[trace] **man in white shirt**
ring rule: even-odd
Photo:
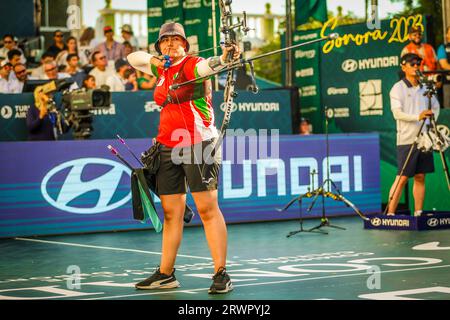
[[[10,93],[11,79],[10,80],[11,69],[12,67],[8,60],[4,59],[0,61],[0,93]]]
[[[19,62],[13,68],[14,74],[16,75],[16,79],[12,81],[10,88],[10,93],[22,93],[24,85],[28,78],[27,70],[25,65]]]
[[[420,66],[422,59],[417,55],[413,53],[408,53],[401,57],[401,67],[406,76],[394,85],[390,92],[391,109],[397,126],[397,154],[398,170],[396,178],[390,191],[387,215],[394,215],[404,187],[410,177],[414,177],[413,193],[415,205],[415,210],[414,215],[419,217],[422,212],[425,193],[425,174],[434,172],[434,164],[432,152],[422,152],[417,149],[416,138],[418,136],[421,125],[421,121],[426,121],[422,131],[426,130],[429,119],[433,114],[436,119],[438,117],[440,105],[435,96],[433,96],[431,110],[428,110],[428,100],[424,95],[426,88],[419,84],[419,80],[416,73]],[[408,161],[408,155],[412,145],[414,145]],[[404,165],[405,169],[401,172]]]
[[[106,84],[106,81],[108,77],[114,75],[113,71],[107,67],[108,63],[105,55],[100,51],[97,51],[93,53],[92,57],[92,61],[95,67],[95,68],[90,71],[89,74],[94,76],[96,81],[97,88],[100,88],[101,86]]]
[[[11,50],[15,49],[20,51],[20,61],[22,64],[26,64],[26,59],[21,49],[17,47],[17,43],[16,42],[13,35],[7,34],[3,36],[3,42],[4,46],[0,49],[0,57],[6,59],[8,59],[8,52]]]
[[[128,63],[123,59],[118,59],[115,63],[115,65],[116,73],[111,76],[107,78],[106,83],[110,88],[110,91],[114,91],[121,92],[125,91],[125,86],[126,82],[125,75],[125,71],[130,68],[129,67]]]
[[[54,62],[47,63],[43,65],[45,74],[44,80],[55,80],[68,79],[73,80],[71,76],[67,73],[64,73],[58,72],[58,68],[56,62],[52,61]],[[75,90],[79,88],[76,82],[73,82],[69,88],[69,91]]]

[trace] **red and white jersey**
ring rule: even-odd
[[[211,89],[206,95],[194,100],[187,100],[182,90],[171,91],[172,101],[163,107],[160,116],[160,123],[157,137],[157,141],[169,147],[184,147],[217,137],[218,133],[215,124],[214,112],[212,104],[212,98]],[[197,64],[204,59],[199,57],[193,57],[185,56],[183,59],[166,69],[158,68],[151,66],[151,73],[158,78],[154,93],[154,100],[158,105],[163,106],[169,93],[169,88],[182,71],[186,80],[190,80],[200,77],[197,68]]]

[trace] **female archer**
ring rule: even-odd
[[[158,78],[154,93],[154,101],[162,107],[158,132],[156,139],[160,146],[160,166],[156,176],[157,186],[164,213],[164,224],[162,240],[162,254],[159,268],[148,278],[136,284],[137,289],[177,288],[181,284],[176,280],[174,265],[182,237],[187,187],[190,190],[205,230],[207,241],[214,264],[213,282],[209,290],[211,294],[226,293],[232,290],[231,280],[226,271],[227,237],[226,225],[218,204],[218,195],[217,188],[221,153],[217,150],[211,159],[211,152],[219,135],[214,123],[214,116],[210,80],[201,80],[171,91],[171,85],[206,76],[224,68],[230,57],[235,61],[241,55],[237,45],[222,48],[223,52],[221,56],[216,56],[205,59],[188,55],[189,45],[182,24],[172,22],[162,25],[154,48],[161,56],[154,56],[142,51],[132,53],[126,58],[134,68]]]

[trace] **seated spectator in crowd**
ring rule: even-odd
[[[11,50],[16,49],[14,50],[19,50],[21,54],[20,57],[20,61],[22,64],[26,64],[26,59],[21,49],[17,47],[17,44],[13,36],[13,35],[8,34],[3,36],[3,42],[4,46],[0,49],[0,58],[8,59],[8,52]]]
[[[97,44],[95,38],[95,32],[94,28],[90,27],[87,27],[83,32],[79,40],[79,52],[83,52],[84,54],[88,59],[88,64],[91,64],[91,57]]]
[[[73,81],[73,80],[69,74],[65,73],[58,72],[58,68],[56,64],[57,63],[53,61],[44,65],[44,69],[45,75],[44,79],[53,80],[69,79]],[[69,90],[73,90],[78,89],[78,85],[75,81],[69,88]]]
[[[124,43],[124,46],[127,41],[131,46],[132,51],[130,53],[139,49],[139,44],[137,39],[134,35],[131,25],[127,24],[124,24],[121,29],[122,38],[124,39],[123,45]],[[124,55],[127,56],[127,54]]]
[[[150,90],[154,88],[156,83],[157,78],[153,76],[149,75],[138,70],[136,70],[137,72],[137,79],[138,89],[141,90]]]
[[[11,72],[12,68],[11,64],[6,59],[2,59],[0,63],[0,93],[10,93],[11,80],[10,77]]]
[[[47,48],[46,52],[53,56],[56,60],[57,55],[63,50],[67,50],[67,46],[64,42],[63,34],[61,30],[56,30],[53,37],[54,43],[48,48]]]
[[[124,49],[124,56],[126,60],[126,57],[130,54],[135,51],[132,46],[128,41],[126,41],[123,43]]]
[[[447,27],[446,32],[446,41],[445,43],[440,45],[437,52],[437,57],[440,65],[442,69],[446,70],[450,70],[450,27]]]
[[[129,68],[124,72],[125,84],[125,91],[136,91],[138,90],[138,86],[137,82],[136,75],[135,71]]]
[[[78,55],[74,53],[71,53],[67,55],[66,59],[66,63],[67,67],[66,66],[65,72],[71,76],[76,83],[77,83],[78,87],[82,87],[83,80],[85,79],[86,75],[84,71],[85,70],[80,69],[79,66],[79,59]]]
[[[44,64],[50,63],[54,61],[54,57],[49,53],[46,52],[42,54],[40,61],[40,66],[37,67],[31,70],[31,76],[35,79],[45,79]]]
[[[10,87],[11,93],[22,93],[25,82],[29,79],[27,70],[25,65],[19,62],[13,68],[13,69],[16,79],[11,82],[11,86]]]
[[[21,55],[22,55],[21,51],[16,49],[13,49],[9,51],[7,55],[8,56],[8,60],[12,67],[13,67],[18,63],[20,63],[21,59]],[[10,78],[11,76],[11,80],[15,80],[16,78],[15,74],[13,73],[11,73]]]
[[[88,75],[83,82],[82,87],[86,89],[87,90],[91,89],[95,89],[96,87],[96,81],[94,76],[92,75]]]
[[[94,67],[89,73],[89,74],[94,76],[96,80],[96,83],[98,88],[106,84],[106,79],[107,81],[108,77],[112,76],[115,73],[108,68],[107,67],[107,62],[108,64],[106,57],[102,52],[98,51],[96,51],[92,56],[92,60]]]
[[[412,26],[409,30],[409,37],[410,43],[404,47],[401,53],[401,57],[408,53],[413,53],[417,55],[422,58],[420,69],[422,71],[433,71],[438,69],[438,62],[436,54],[434,48],[430,45],[426,43],[422,43],[423,36],[422,29],[417,26]]]
[[[312,134],[311,125],[310,121],[306,118],[303,118],[303,116],[300,120],[299,130],[299,134],[302,135],[308,135]]]
[[[125,77],[125,71],[129,69],[129,66],[127,62],[123,59],[118,59],[115,63],[115,67],[116,73],[108,77],[105,84],[109,86],[111,91],[116,91],[118,92],[125,91],[126,78]]]
[[[64,50],[59,53],[55,59],[58,66],[67,66],[67,58],[69,54],[74,54],[78,56],[78,59],[79,67],[82,67],[90,63],[87,57],[84,53],[85,52],[79,52],[77,44],[77,41],[75,37],[69,37],[66,42],[67,50]]]
[[[106,57],[107,61],[112,61],[113,64],[116,61],[125,57],[124,52],[124,46],[120,43],[114,40],[114,32],[111,26],[104,26],[104,33],[106,40],[98,45],[95,49],[95,51],[99,51],[103,53]]]

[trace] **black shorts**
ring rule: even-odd
[[[434,165],[433,152],[422,152],[414,145],[413,151],[402,175],[403,176],[412,177],[416,174],[426,173],[430,173],[434,172]],[[409,152],[411,145],[401,145],[397,147],[397,158],[398,168],[397,175],[400,175],[401,171],[403,167]]]
[[[216,149],[214,153],[214,157],[211,157],[211,151],[216,144],[216,139],[212,139],[192,146],[181,148],[172,148],[162,145],[160,151],[160,166],[156,176],[158,193],[161,195],[180,194],[186,193],[188,188],[192,192],[196,192],[217,190],[220,166],[221,162],[221,148]]]

